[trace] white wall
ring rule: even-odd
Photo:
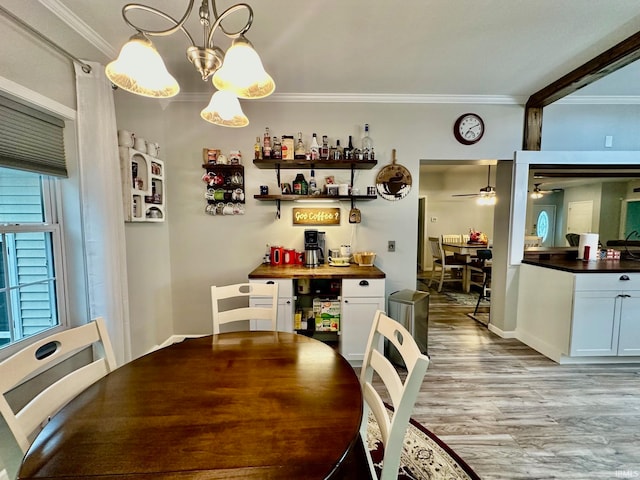
[[[116,92],[119,125],[135,131],[146,128],[140,121],[147,116],[153,125],[157,114],[163,116],[165,139],[160,145],[167,172],[167,220],[170,242],[170,268],[174,334],[205,334],[211,331],[209,285],[241,282],[260,263],[267,242],[302,249],[304,226],[292,226],[291,209],[295,204],[283,203],[282,219],[275,220],[275,202],[259,202],[253,199],[261,184],[267,184],[272,192],[276,189],[275,171],[256,169],[250,161],[256,136],[261,135],[267,125],[275,135],[303,133],[306,139],[312,132],[345,142],[350,134],[359,143],[363,123],[370,123],[379,165],[374,170],[357,172],[355,185],[362,190],[373,183],[379,168],[389,163],[392,148],[397,148],[397,161],[409,169],[415,185],[405,199],[394,202],[378,199],[357,204],[362,212],[362,223],[354,227],[345,221],[341,226],[325,228],[329,247],[349,242],[356,248],[377,251],[376,263],[387,275],[387,293],[404,288],[415,288],[419,162],[421,158],[475,159],[488,158],[509,158],[520,143],[522,107],[513,105],[429,105],[342,103],[280,103],[265,101],[243,102],[243,107],[252,124],[244,129],[227,129],[209,124],[199,118],[202,103],[174,102],[163,113],[157,110],[158,100],[141,99],[150,106],[141,105],[125,92]],[[205,214],[202,151],[204,147],[219,148],[224,152],[239,148],[245,156],[246,215],[242,216],[210,216]],[[482,114],[489,128],[482,141],[473,147],[459,145],[453,137],[452,126],[458,114],[471,110]],[[144,256],[129,259],[137,277],[149,279],[151,291],[160,291],[160,286],[154,284],[153,263],[144,260]],[[387,240],[396,240],[396,253],[386,253]],[[291,181],[297,170],[282,171],[283,181]],[[150,320],[156,313],[150,310],[139,314]],[[350,206],[346,201],[340,205],[345,216]],[[332,171],[337,176],[348,178],[347,171]],[[141,225],[150,241],[153,230]],[[128,226],[127,248],[133,247]]]

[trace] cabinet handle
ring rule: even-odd
[[[267,284],[274,284],[275,282],[271,280],[270,280],[265,283]]]
[[[344,303],[349,303],[348,300],[347,301],[345,298]]]
[[[286,301],[287,304],[291,304],[291,301],[289,300]]]
[[[621,276],[620,276],[619,280],[626,281],[630,280],[629,276],[627,275],[623,275]]]
[[[362,280],[359,282],[359,286],[369,286],[369,282],[366,280]]]

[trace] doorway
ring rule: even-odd
[[[556,218],[556,205],[534,205],[532,209],[532,216],[534,223],[531,230],[533,235],[537,236],[542,238],[542,247],[550,247],[554,246]]]

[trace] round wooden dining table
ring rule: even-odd
[[[253,332],[231,333],[186,340],[148,354],[118,368],[80,394],[55,415],[39,434],[25,456],[18,475],[19,479],[183,479],[330,479],[359,438],[363,401],[357,375],[347,361],[329,346],[301,335],[281,332]]]

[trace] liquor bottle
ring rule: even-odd
[[[343,150],[340,144],[340,140],[338,138],[336,141],[336,146],[333,155],[333,160],[342,160],[343,158]]]
[[[323,135],[322,140],[322,145],[320,153],[320,158],[323,160],[329,160],[330,149],[329,147],[328,140],[326,135]]]
[[[349,139],[348,146],[344,149],[343,154],[345,160],[352,160],[353,158],[353,148],[352,137],[350,134]]]
[[[317,138],[316,133],[313,133],[312,140],[310,148],[311,160],[318,160],[320,156],[320,147],[317,141]]]
[[[271,157],[271,139],[269,131],[269,127],[266,127],[266,128],[263,140],[263,158],[266,159],[270,159]]]
[[[294,158],[297,159],[305,159],[306,157],[306,153],[305,146],[302,140],[302,133],[298,131],[298,137],[295,149],[295,154]]]
[[[296,177],[293,182],[293,193],[299,195],[308,195],[308,184],[304,177],[303,173],[298,173]]]
[[[263,158],[262,157],[262,145],[260,141],[260,137],[258,135],[256,138],[256,142],[254,146],[254,159],[258,160]]]
[[[271,158],[276,159],[282,159],[282,145],[280,141],[279,137],[278,137],[274,135],[273,138],[273,144],[271,154]]]
[[[369,124],[365,124],[364,136],[362,140],[362,146],[363,160],[369,160],[370,154],[373,147],[373,143],[371,138],[369,135]]]
[[[314,170],[311,170],[310,178],[308,182],[308,192],[310,195],[314,195],[316,193],[317,189],[317,185],[315,177]]]

